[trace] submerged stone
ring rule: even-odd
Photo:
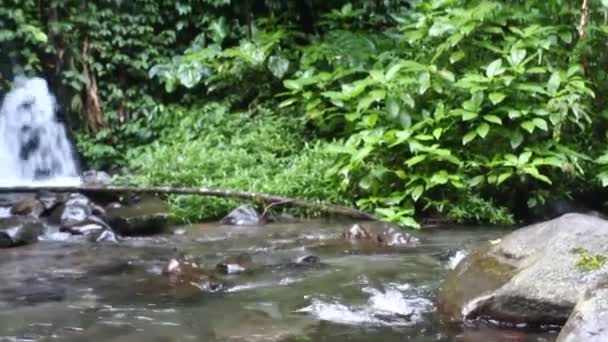
[[[216,292],[222,290],[224,286],[222,283],[215,279],[211,273],[201,268],[199,264],[187,257],[183,256],[178,258],[172,258],[163,269],[162,275],[167,278],[169,285],[178,291],[182,295],[186,293],[205,291],[203,292]]]
[[[13,247],[25,245],[37,242],[39,237],[44,233],[44,227],[42,223],[36,219],[28,217],[16,217],[4,218],[0,218],[0,247],[6,248],[7,247]]]
[[[355,224],[348,229],[343,233],[343,237],[349,239],[360,240],[371,239],[372,236],[368,231],[358,224]]]
[[[11,209],[11,214],[21,216],[30,216],[35,218],[39,218],[46,209],[44,205],[41,201],[36,198],[28,198],[13,205]]]
[[[165,232],[168,227],[169,210],[167,204],[163,201],[157,198],[150,197],[144,198],[139,201],[132,204],[118,207],[112,207],[107,209],[107,219],[109,224],[116,233],[126,236],[131,236],[150,235]]]
[[[251,257],[249,254],[244,253],[239,255],[228,258],[216,266],[216,270],[222,273],[227,274],[233,274],[251,271],[255,266]]]
[[[541,325],[564,324],[577,303],[586,291],[595,287],[599,280],[604,278],[608,273],[608,267],[600,265],[594,269],[584,269],[580,267],[583,255],[577,251],[585,251],[585,255],[596,256],[608,255],[608,222],[598,217],[579,214],[567,214],[556,219],[522,228],[508,235],[501,240],[489,242],[464,258],[454,270],[450,272],[438,295],[439,308],[445,319],[452,321],[481,318],[516,324]]]
[[[222,219],[220,220],[220,224],[225,225],[250,226],[254,226],[261,225],[265,224],[265,218],[254,208],[250,206],[246,205],[242,205],[235,209]]]

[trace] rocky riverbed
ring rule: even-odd
[[[465,252],[484,242],[505,234],[504,230],[485,228],[463,228],[453,227],[406,234],[385,225],[355,222],[307,221],[296,223],[269,223],[265,225],[235,226],[208,224],[185,227],[166,227],[165,233],[148,236],[131,236],[116,234],[117,240],[92,240],[58,230],[44,233],[36,244],[4,249],[0,261],[0,341],[124,341],[494,341],[553,341],[558,330],[538,331],[493,326],[483,323],[454,325],[441,323],[435,303],[435,292],[450,269]]]

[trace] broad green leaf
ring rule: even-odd
[[[549,80],[547,85],[547,89],[549,94],[555,94],[559,88],[561,83],[561,77],[559,73],[560,72],[553,72]]]
[[[522,165],[528,163],[532,155],[532,153],[528,151],[526,152],[524,152],[519,155],[517,163],[520,165]]]
[[[462,114],[462,120],[465,121],[469,121],[475,119],[478,115],[479,114],[475,112],[463,111]]]
[[[535,126],[544,131],[548,131],[548,127],[547,123],[544,119],[540,118],[534,118],[533,121],[535,125]]]
[[[229,30],[228,26],[224,17],[220,17],[219,19],[213,21],[209,26],[209,32],[210,30],[212,40],[217,44],[221,44],[229,34]]]
[[[404,216],[399,219],[399,224],[403,226],[408,227],[415,229],[420,229],[421,227],[420,225],[413,217],[409,216]]]
[[[551,185],[552,183],[550,179],[546,176],[541,174],[540,173],[536,167],[532,166],[522,169],[527,174],[531,175],[531,176],[544,182]]]
[[[484,182],[486,177],[484,175],[481,175],[474,177],[469,180],[468,183],[470,187],[475,187],[483,183]]]
[[[384,77],[385,77],[386,80],[390,81],[394,79],[394,78],[401,69],[402,69],[403,65],[399,63],[394,65],[388,69]]]
[[[444,69],[440,71],[439,74],[443,79],[449,82],[453,82],[455,81],[455,77],[453,73],[451,71]]]
[[[521,117],[522,115],[521,111],[513,109],[509,109],[508,112],[509,119],[515,119]]]
[[[491,123],[497,124],[498,125],[502,125],[502,121],[501,118],[495,115],[485,115],[483,118],[487,121]]]
[[[192,63],[186,63],[179,65],[177,72],[177,76],[181,84],[187,88],[191,88],[195,86],[201,79],[203,75],[201,64],[194,62]]]
[[[463,138],[462,140],[462,144],[465,145],[474,140],[477,135],[477,133],[474,129],[473,131],[469,131]]]
[[[504,70],[502,67],[502,59],[499,58],[490,63],[486,68],[486,76],[491,79],[500,74],[504,72]]]
[[[386,108],[387,112],[391,118],[397,118],[400,112],[400,104],[398,99],[394,97],[389,97],[386,102]]]
[[[455,25],[447,22],[442,22],[436,21],[431,27],[429,30],[429,36],[433,37],[437,37],[442,35],[445,33],[453,30],[456,29]]]
[[[517,149],[522,143],[524,139],[524,137],[519,130],[514,131],[516,132],[511,133],[510,140],[510,142],[512,149]]]
[[[360,100],[357,107],[357,111],[360,112],[366,110],[375,102],[380,101],[385,99],[386,93],[384,90],[374,90],[370,92],[369,92],[367,96]]]
[[[295,80],[284,80],[283,83],[284,87],[290,90],[301,90],[303,89],[303,85],[297,81]]]
[[[505,181],[513,175],[513,173],[509,171],[510,172],[505,172],[500,174],[497,179],[497,185],[499,185]]]
[[[279,56],[271,56],[268,61],[268,68],[276,78],[281,79],[284,77],[287,72],[289,68],[289,60],[283,57]]]
[[[521,123],[521,127],[523,128],[530,133],[533,133],[534,131],[536,126],[534,122],[530,120],[529,120]]]
[[[598,177],[600,180],[603,188],[608,186],[608,171],[604,171],[598,174]]]
[[[430,88],[431,84],[430,77],[430,73],[428,72],[424,72],[420,74],[418,78],[419,94],[423,94]]]
[[[432,184],[441,184],[439,185],[446,184],[449,180],[448,174],[446,171],[442,170],[441,171],[434,173],[429,182]]]
[[[505,99],[506,95],[503,93],[498,92],[494,92],[489,94],[489,98],[491,102],[495,105],[501,102]]]
[[[526,56],[526,52],[527,53],[525,49],[518,49],[514,47],[511,49],[510,56],[510,62],[511,62],[513,66],[518,66],[523,61]]]
[[[417,164],[425,160],[429,156],[425,154],[421,154],[408,159],[405,163],[405,165],[408,167],[412,167]]]
[[[424,186],[422,185],[418,185],[420,186],[416,186],[412,191],[411,195],[413,200],[416,201],[418,200],[423,193],[424,191]]]
[[[279,104],[279,108],[283,108],[288,107],[297,102],[297,99],[295,98],[291,98],[283,101]]]
[[[459,50],[451,55],[449,59],[450,63],[453,64],[461,60],[465,57],[465,53],[461,50]]]
[[[432,133],[436,140],[439,140],[443,131],[443,129],[441,128],[435,128],[437,129],[433,130],[433,133]]]
[[[490,125],[484,122],[477,127],[476,131],[478,135],[482,138],[485,138],[489,132],[490,128]]]

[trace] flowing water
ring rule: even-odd
[[[61,182],[77,183],[79,172],[74,156],[73,149],[67,137],[65,129],[61,123],[56,120],[56,100],[49,91],[46,81],[40,78],[28,78],[20,77],[15,80],[15,88],[5,96],[0,109],[0,166],[0,182],[10,184],[37,181],[50,181],[54,184]]]
[[[93,244],[45,241],[31,246],[2,251],[0,262],[0,341],[283,341],[375,341],[511,341],[554,341],[555,332],[535,333],[480,324],[465,326],[447,326],[439,322],[433,301],[433,295],[449,268],[463,253],[481,242],[505,234],[505,230],[461,228],[430,230],[417,233],[423,242],[417,247],[400,249],[369,249],[341,242],[339,234],[352,223],[342,222],[310,221],[294,224],[274,224],[261,227],[230,227],[207,224],[177,229],[175,234],[146,238],[127,239],[117,244]],[[225,290],[217,293],[196,292],[178,293],[166,285],[161,269],[178,252],[187,254],[210,270],[227,257],[248,252],[256,266],[251,273],[224,276]],[[322,263],[306,267],[296,267],[290,262],[306,255],[317,255]]]

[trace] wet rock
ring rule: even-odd
[[[39,237],[44,233],[44,227],[42,223],[36,219],[28,217],[20,217],[17,216],[13,217],[0,219],[0,247],[5,248],[25,245],[37,242]]]
[[[110,229],[110,226],[106,223],[100,218],[94,215],[89,215],[86,219],[69,224],[64,224],[60,230],[64,232],[68,232],[75,235],[87,235],[87,232],[94,230]]]
[[[608,267],[602,266],[592,270],[585,270],[579,266],[582,256],[574,251],[583,250],[591,256],[608,255],[608,222],[598,217],[579,214],[567,214],[556,219],[522,228],[499,240],[489,242],[464,258],[448,276],[438,295],[439,308],[446,320],[459,321],[466,319],[485,318],[507,323],[526,323],[530,325],[564,324],[578,301],[586,291],[595,287],[598,280],[608,275]]]
[[[70,195],[64,194],[59,194],[48,192],[42,192],[37,195],[37,198],[42,204],[46,213],[50,212],[59,205],[66,202],[69,196]]]
[[[169,261],[167,265],[163,268],[162,275],[168,279],[170,286],[177,288],[181,293],[195,290],[209,292],[216,292],[222,290],[224,286],[218,281],[208,272],[202,269],[199,264],[187,257],[183,256],[184,257],[174,258]]]
[[[49,217],[49,222],[64,227],[73,226],[85,221],[89,216],[93,214],[92,202],[86,197],[80,194],[70,194],[64,203],[55,208]]]
[[[320,263],[320,259],[318,256],[312,255],[307,255],[296,259],[295,263],[299,265],[313,265],[318,264]]]
[[[325,268],[327,265],[321,263],[320,257],[313,255],[305,255],[294,260],[294,261],[287,264],[287,268],[292,269],[306,269],[310,268],[314,269]]]
[[[573,312],[570,316],[566,324],[560,333],[557,342],[577,342],[581,341],[590,342],[603,342],[608,341],[608,282],[605,280],[595,288],[588,290],[584,297],[579,300]]]
[[[419,239],[412,235],[398,230],[394,228],[389,228],[389,229],[378,234],[377,233],[377,238],[378,242],[387,246],[392,247],[406,247],[415,246],[419,244]]]
[[[290,214],[286,213],[281,213],[277,214],[272,214],[269,218],[270,221],[276,223],[292,223],[297,222],[297,218]]]
[[[253,261],[250,255],[246,253],[231,257],[216,265],[216,271],[226,274],[233,274],[245,272],[252,271],[254,267]]]
[[[137,236],[161,233],[167,230],[168,226],[169,209],[165,202],[157,198],[150,197],[144,198],[135,203],[115,208],[107,208],[107,221],[114,231],[120,235],[129,236]]]
[[[81,175],[81,179],[84,185],[91,186],[107,186],[112,184],[112,178],[107,172],[101,171],[90,170],[82,173]]]
[[[354,224],[354,225],[344,232],[342,236],[345,238],[353,240],[367,240],[372,238],[372,236],[368,231],[358,224]]]
[[[119,242],[119,238],[117,236],[112,230],[108,229],[105,229],[101,230],[96,230],[87,235],[88,240],[91,242],[110,242],[115,243]]]
[[[220,220],[220,224],[225,225],[251,226],[262,225],[265,223],[265,219],[262,216],[257,210],[250,206],[246,205],[243,205],[235,209],[222,219]]]
[[[17,203],[34,197],[36,196],[30,193],[2,193],[4,194],[0,194],[0,207],[11,207],[15,205]]]
[[[32,197],[21,201],[14,204],[11,209],[11,214],[21,216],[30,216],[35,218],[39,218],[46,209],[44,205],[41,201],[36,198]]]

